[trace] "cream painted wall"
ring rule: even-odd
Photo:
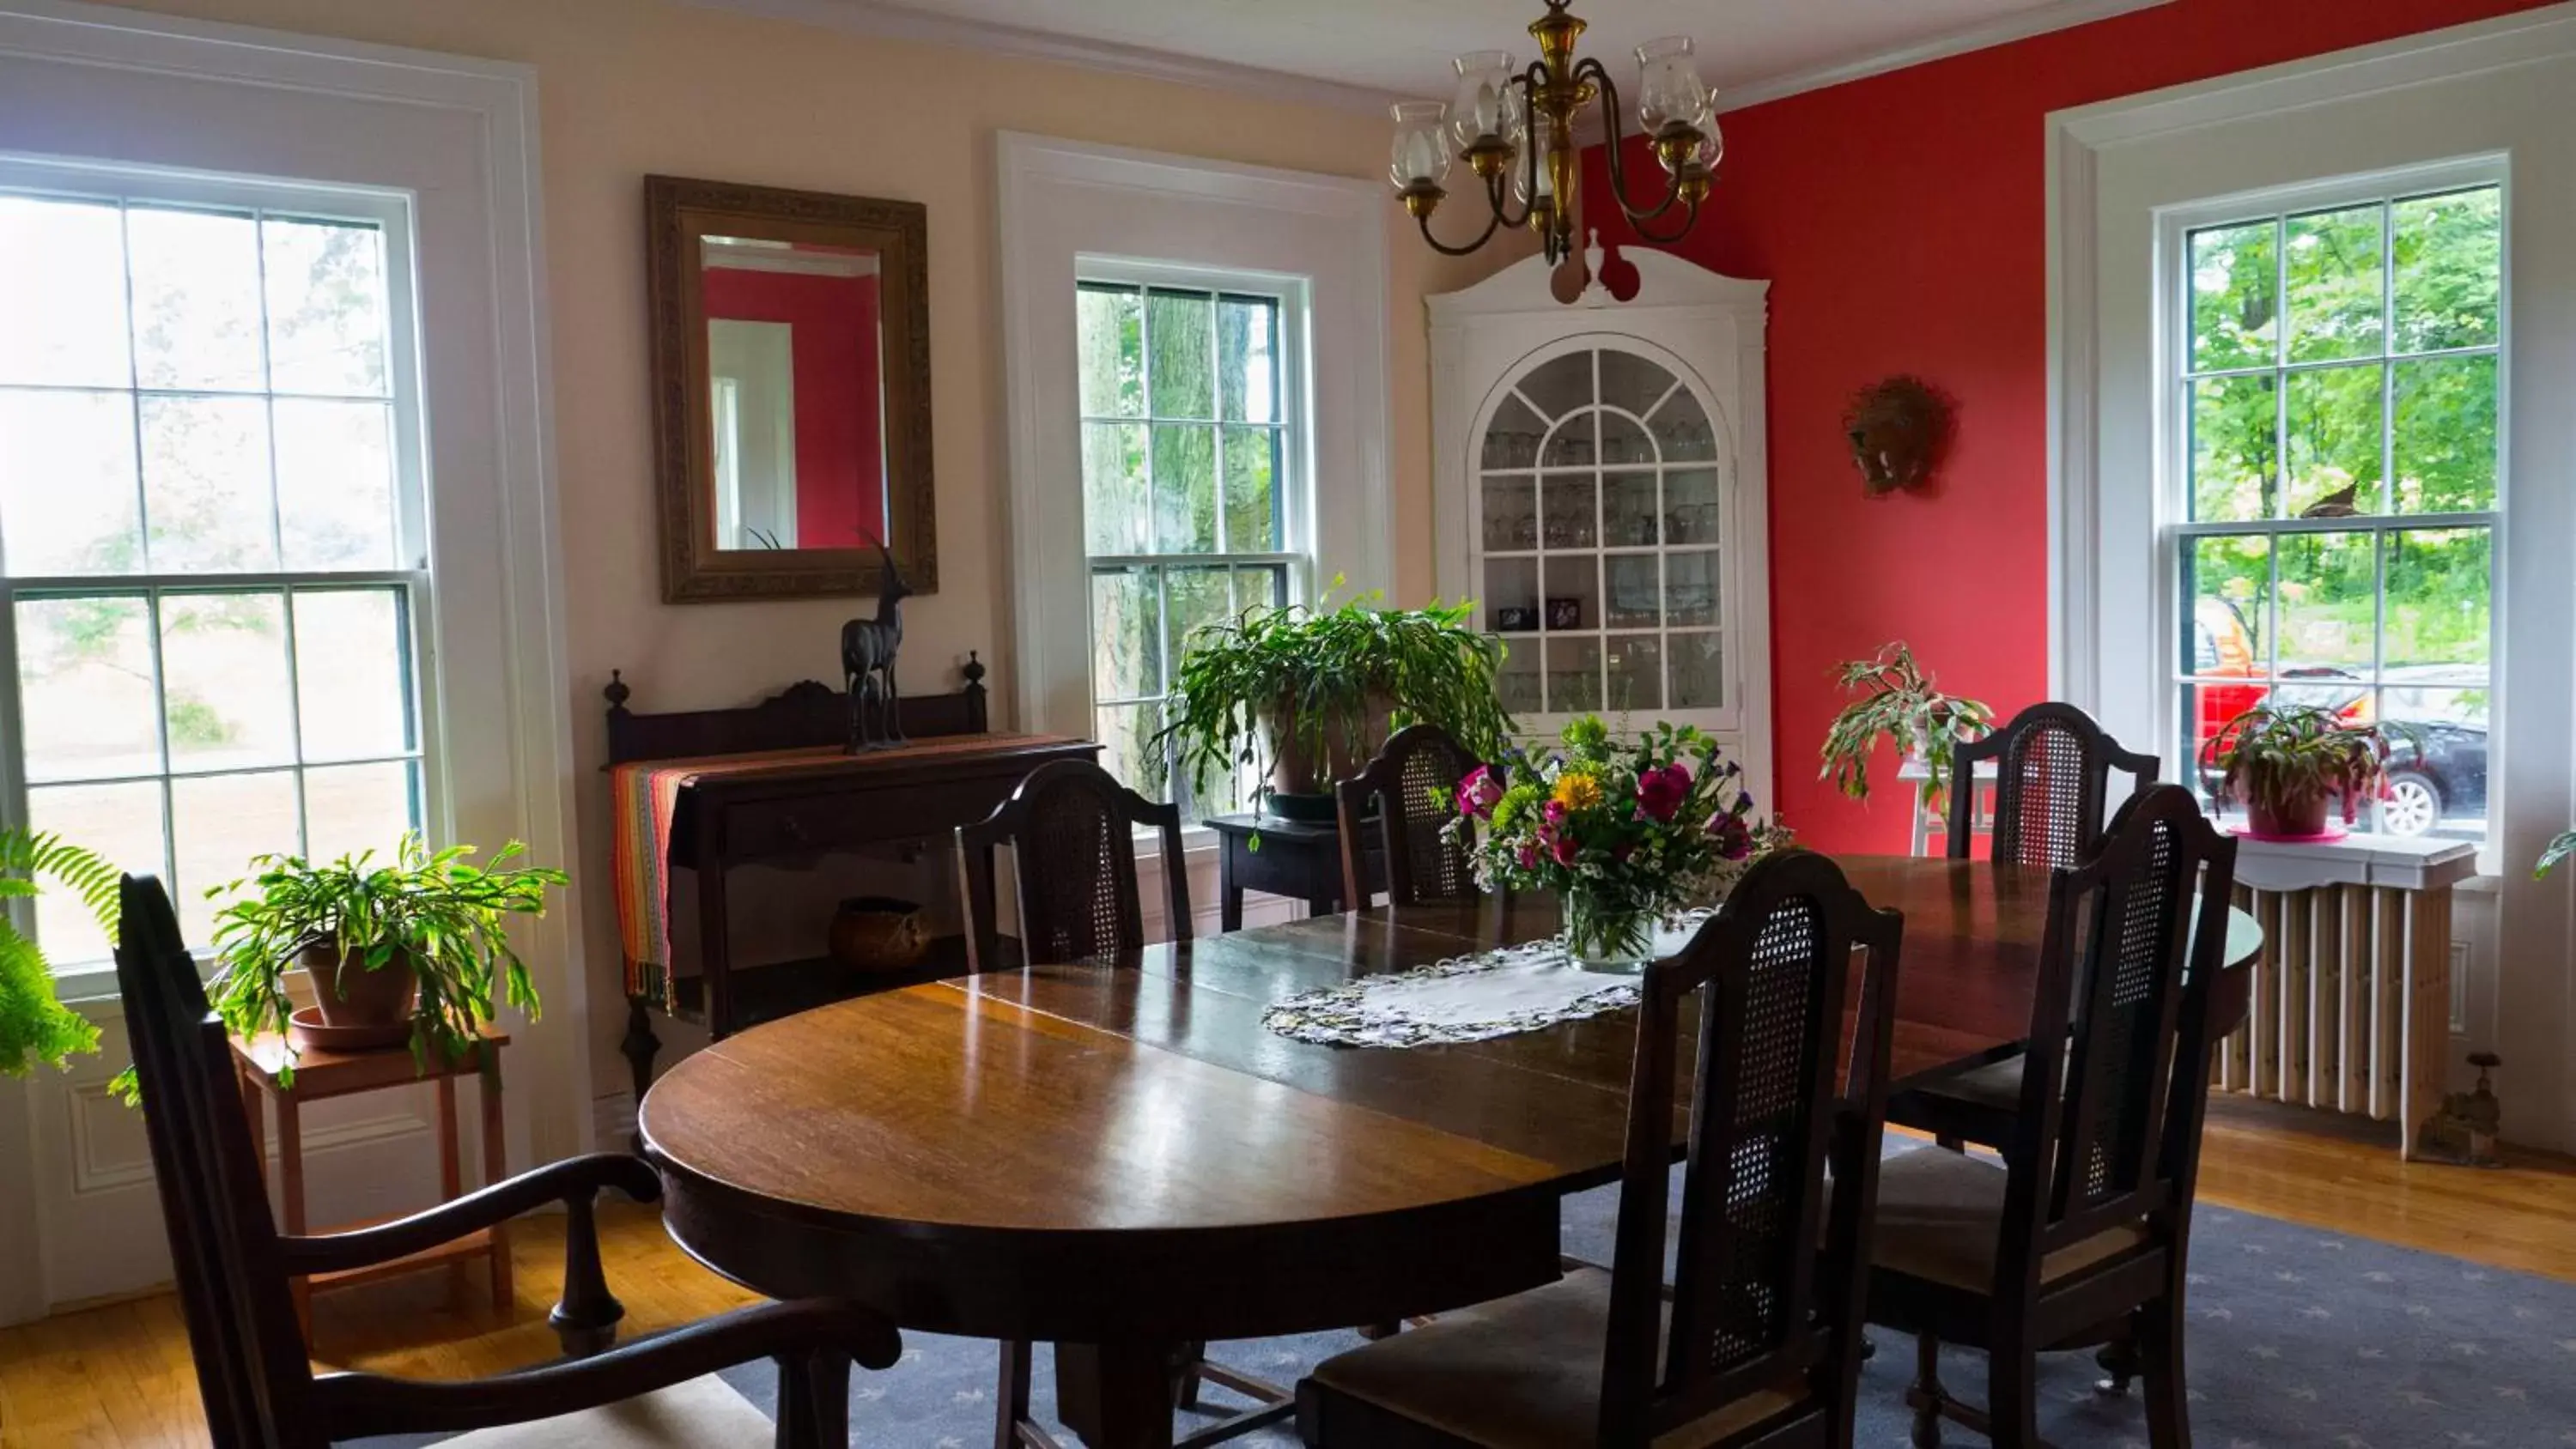
[[[613,1049],[622,1024],[598,716],[608,670],[622,668],[645,709],[739,705],[800,677],[830,677],[847,601],[666,607],[659,602],[653,515],[640,179],[654,172],[913,200],[928,206],[941,593],[907,609],[913,688],[953,687],[952,665],[979,648],[1002,684],[1010,667],[1001,362],[994,244],[994,132],[1006,129],[1334,174],[1383,177],[1388,134],[1381,118],[949,49],[904,45],[655,0],[369,0],[144,0],[145,10],[533,64],[539,74],[556,422],[582,854],[571,866],[589,877],[582,934],[593,992],[594,1076],[602,1093],[624,1086],[624,1065]],[[1518,256],[1517,250],[1452,262],[1424,249],[1390,198],[1393,256],[1391,365],[1398,601],[1419,602],[1432,588],[1428,367],[1421,297],[1464,285]]]

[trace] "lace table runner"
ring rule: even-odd
[[[1272,1032],[1301,1041],[1330,1045],[1404,1047],[1478,1041],[1542,1028],[1636,1005],[1639,995],[1636,979],[1589,971],[1574,963],[1561,936],[1449,959],[1408,972],[1367,977],[1349,984],[1306,992],[1279,1001],[1264,1011],[1263,1024]],[[1678,953],[1713,911],[1690,911],[1657,931],[1653,951],[1658,958]]]

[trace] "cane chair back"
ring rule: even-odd
[[[2005,1225],[2005,1262],[2031,1260],[2109,1229],[2144,1223],[2182,1231],[2196,1174],[2212,1039],[2208,999],[2222,972],[2237,843],[2210,825],[2189,790],[2164,784],[2128,801],[2089,860],[2054,876],[2030,1040],[2069,1042],[2067,1052],[2032,1052],[2025,1067]],[[2017,1236],[2033,1251],[2010,1251]]]
[[[155,878],[127,876],[121,884],[117,972],[139,1085],[147,1103],[144,1122],[211,1438],[218,1449],[262,1449],[323,1443],[305,1432],[314,1421],[306,1406],[312,1382],[306,1349],[290,1299],[265,1190],[264,1171],[233,1070],[225,1029],[211,1007],[167,896]]]
[[[1642,1444],[1742,1400],[1803,1377],[1809,1400],[1848,1427],[1861,1359],[1870,1218],[1883,1128],[1902,917],[1872,909],[1827,857],[1793,850],[1755,865],[1681,955],[1651,964],[1644,975],[1604,1362],[1600,1444]],[[1702,991],[1670,1325],[1659,1336],[1673,1105],[1684,1000]],[[1860,985],[1850,1067],[1837,1079],[1854,976]],[[1851,970],[1854,948],[1867,949],[1865,969]]]
[[[985,821],[956,830],[969,914],[970,965],[980,970],[999,964],[993,863],[995,850],[1007,842],[1013,849],[1022,949],[1029,964],[1052,964],[1140,949],[1144,940],[1134,836],[1139,825],[1159,830],[1172,938],[1185,941],[1192,934],[1178,808],[1148,801],[1090,761],[1066,760],[1039,766]]]
[[[1451,803],[1462,780],[1483,762],[1447,731],[1427,723],[1399,729],[1361,773],[1338,784],[1336,794],[1343,856],[1345,909],[1357,910],[1370,904],[1364,851],[1368,812],[1374,807],[1384,855],[1384,879],[1390,904],[1400,905],[1475,900],[1480,894],[1464,837],[1443,831],[1453,816]]]
[[[2134,794],[2156,783],[2160,766],[2153,755],[2126,751],[2082,710],[2068,704],[2046,703],[2029,706],[1995,734],[1955,746],[1946,839],[1947,855],[1961,860],[1970,857],[1978,766],[1991,760],[1996,766],[1991,855],[1996,862],[2049,867],[2073,866],[2090,854],[2102,837],[2111,772],[2118,770],[2132,777]]]

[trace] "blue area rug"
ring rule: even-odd
[[[2576,1445],[2576,1285],[2322,1232],[2254,1215],[2203,1207],[2196,1218],[2187,1359],[2193,1441],[2206,1449],[2272,1449],[2312,1445],[2343,1449],[2552,1449]],[[852,1444],[870,1449],[983,1449],[992,1442],[997,1349],[989,1342],[907,1332],[901,1365],[853,1379]],[[2098,1395],[2090,1353],[2043,1357],[2041,1431],[2059,1449],[2143,1449],[2147,1438],[2139,1398]],[[1880,1333],[1881,1352],[1867,1368],[1856,1442],[1866,1449],[1900,1449],[1908,1443],[1901,1396],[1914,1360],[1909,1344]],[[1284,1386],[1320,1359],[1362,1342],[1353,1332],[1213,1345],[1212,1358]],[[1600,1262],[1609,1260],[1616,1188],[1569,1198],[1563,1219],[1566,1251]],[[1984,1402],[1984,1358],[1956,1350],[1945,1357],[1944,1382],[1969,1402]],[[757,1365],[726,1373],[726,1381],[766,1411],[775,1404],[775,1371]],[[1234,1441],[1253,1449],[1295,1449],[1294,1427],[1284,1425]],[[1052,1410],[1052,1363],[1039,1349],[1035,1405],[1042,1418]],[[1945,1425],[1949,1443],[1979,1445],[1983,1437]],[[1208,1390],[1211,1405],[1235,1402],[1221,1390]]]

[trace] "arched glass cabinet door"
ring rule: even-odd
[[[1727,547],[1724,475],[1730,456],[1708,398],[1676,365],[1615,338],[1589,338],[1547,350],[1488,396],[1474,458],[1472,550],[1486,625],[1508,648],[1501,683],[1504,706],[1531,728],[1591,711],[1725,727],[1731,722],[1722,560]]]

